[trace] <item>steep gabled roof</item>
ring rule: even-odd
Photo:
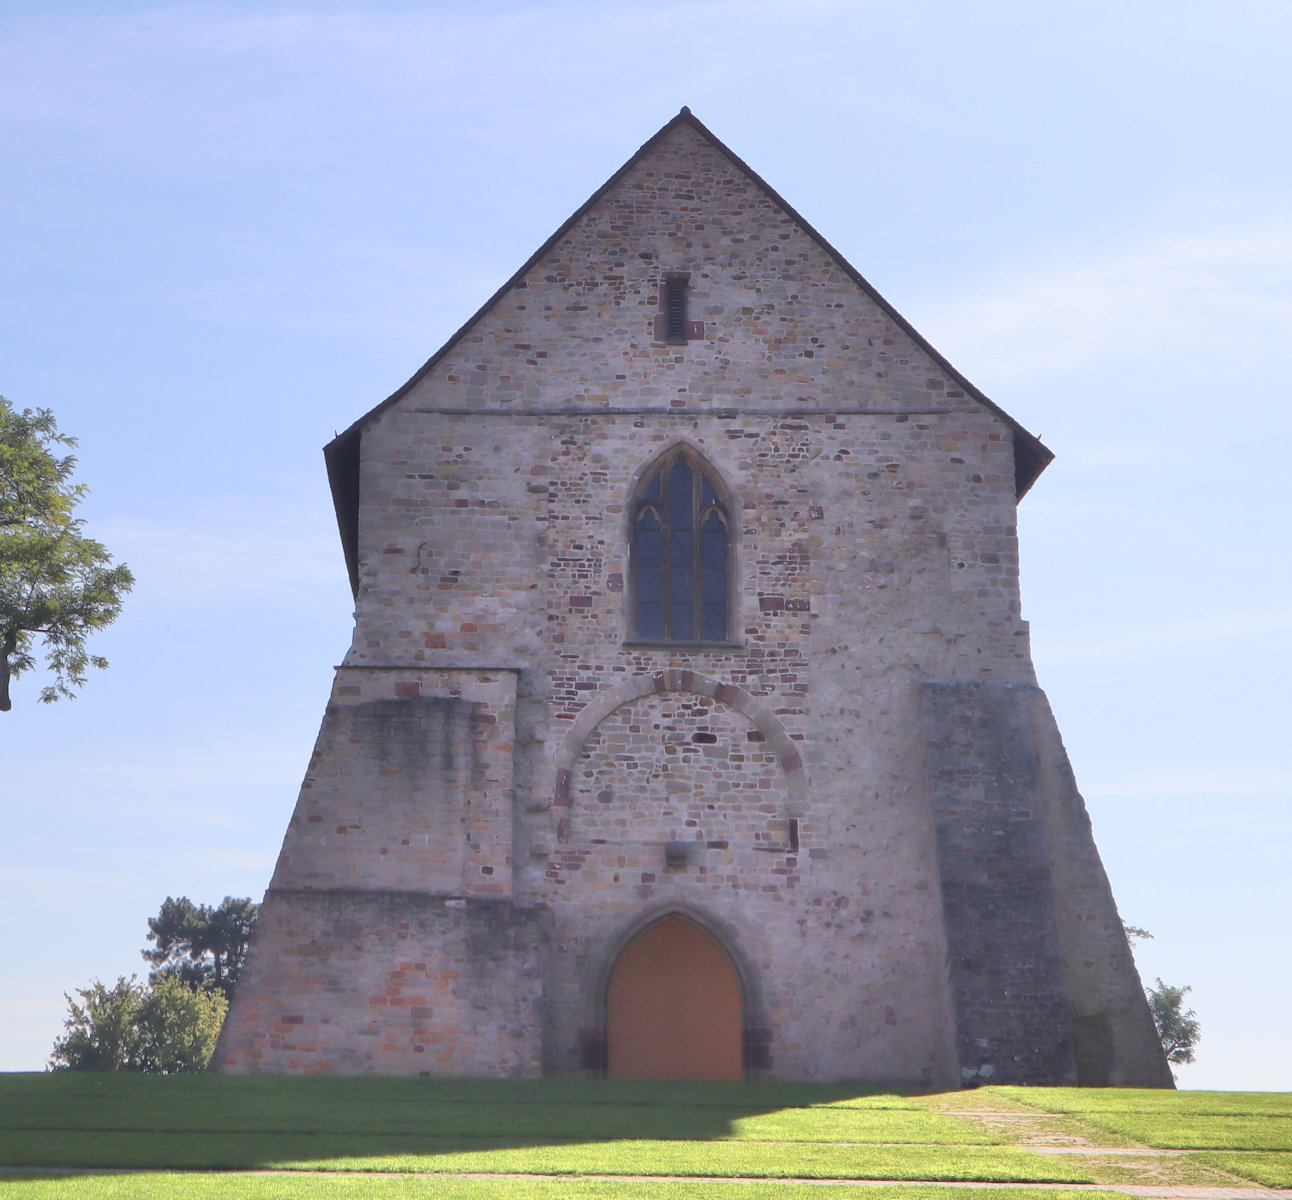
[[[352,587],[358,591],[357,530],[359,440],[363,424],[407,395],[520,280],[524,279],[538,261],[637,164],[676,128],[685,124],[705,138],[780,207],[896,325],[969,395],[1005,421],[1013,431],[1016,495],[1020,500],[1053,458],[1053,453],[1035,436],[991,400],[951,365],[840,253],[777,192],[684,106],[582,205],[578,208],[407,382],[336,437],[323,449]]]

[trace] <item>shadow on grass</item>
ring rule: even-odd
[[[1082,1171],[1013,1149],[982,1145],[999,1139],[977,1127],[924,1110],[908,1097],[857,1086],[540,1080],[492,1081],[336,1077],[318,1078],[188,1076],[171,1078],[69,1072],[0,1076],[0,1164],[11,1166],[195,1170],[303,1169],[464,1173],[744,1175],[778,1177],[1083,1181]]]

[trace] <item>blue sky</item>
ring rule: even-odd
[[[1191,986],[1205,1035],[1182,1086],[1292,1090],[1292,1051],[1269,1012],[1292,991],[1288,699],[1292,635],[1287,509],[1292,297],[1292,167],[1286,147],[1292,12],[1283,1],[911,0],[683,3],[281,4],[9,3],[0,14],[0,263],[0,391],[20,407],[51,407],[79,446],[89,525],[140,579],[121,621],[96,641],[113,663],[75,702],[40,708],[29,675],[0,723],[0,1069],[40,1069],[65,1012],[64,990],[139,970],[146,920],[169,894],[206,901],[264,892],[349,627],[351,607],[319,447],[405,380],[556,227],[684,103],[799,210],[964,373],[1058,453],[1021,508],[1024,598],[1040,680],[1057,712],[1124,918],[1157,936],[1137,950],[1143,976]]]

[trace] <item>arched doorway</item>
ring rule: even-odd
[[[696,924],[676,914],[657,921],[638,934],[621,953],[611,975],[607,995],[607,1064],[610,1077],[669,1080],[743,1080],[741,984],[732,962],[716,941]]]

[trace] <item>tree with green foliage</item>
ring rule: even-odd
[[[1194,1063],[1195,1059],[1193,1048],[1201,1038],[1200,1025],[1194,1010],[1183,1010],[1184,996],[1193,989],[1189,986],[1178,987],[1164,984],[1160,977],[1155,980],[1155,987],[1144,989],[1167,1062],[1174,1065]],[[1142,928],[1123,923],[1128,942],[1153,939],[1153,934]]]
[[[105,1070],[138,1070],[140,1059],[139,1015],[143,999],[143,990],[133,975],[129,979],[122,977],[110,988],[97,980],[75,992],[83,1001],[79,1004],[65,993],[70,1012],[65,1022],[65,1034],[55,1042],[50,1062],[51,1069]]]
[[[206,1069],[213,1055],[228,1007],[228,1000],[221,991],[193,991],[173,976],[159,979],[144,996],[139,1017],[141,1036],[141,1071],[163,1074],[189,1073]]]
[[[94,979],[87,988],[77,990],[81,1004],[67,996],[69,1008],[64,1035],[55,1041],[49,1064],[52,1070],[127,1071],[166,1074],[186,1073],[204,1070],[209,1065],[227,1009],[227,1001],[221,992],[192,991],[176,978],[166,978],[147,989],[133,977],[120,977],[111,988]]]
[[[156,968],[149,977],[154,987],[165,977],[173,977],[194,991],[219,991],[227,1000],[232,997],[258,913],[258,906],[248,898],[235,898],[226,896],[219,906],[196,905],[186,897],[167,897],[157,917],[149,919],[147,940],[156,943],[155,949],[143,949],[142,956]]]
[[[1160,977],[1155,980],[1155,987],[1146,991],[1156,1027],[1168,1062],[1172,1064],[1189,1064],[1195,1062],[1194,1047],[1200,1039],[1200,1024],[1194,1011],[1183,1009],[1184,998],[1192,989],[1188,986],[1180,987],[1164,984]]]
[[[58,452],[76,445],[76,440],[59,432],[53,413],[44,409],[18,411],[0,396],[0,711],[11,710],[10,681],[36,666],[33,644],[39,636],[53,681],[39,692],[42,703],[72,696],[86,681],[87,668],[106,668],[107,659],[86,653],[87,635],[114,622],[134,581],[125,564],[114,564],[105,546],[82,535],[83,522],[72,515],[88,489],[72,480],[76,457]]]

